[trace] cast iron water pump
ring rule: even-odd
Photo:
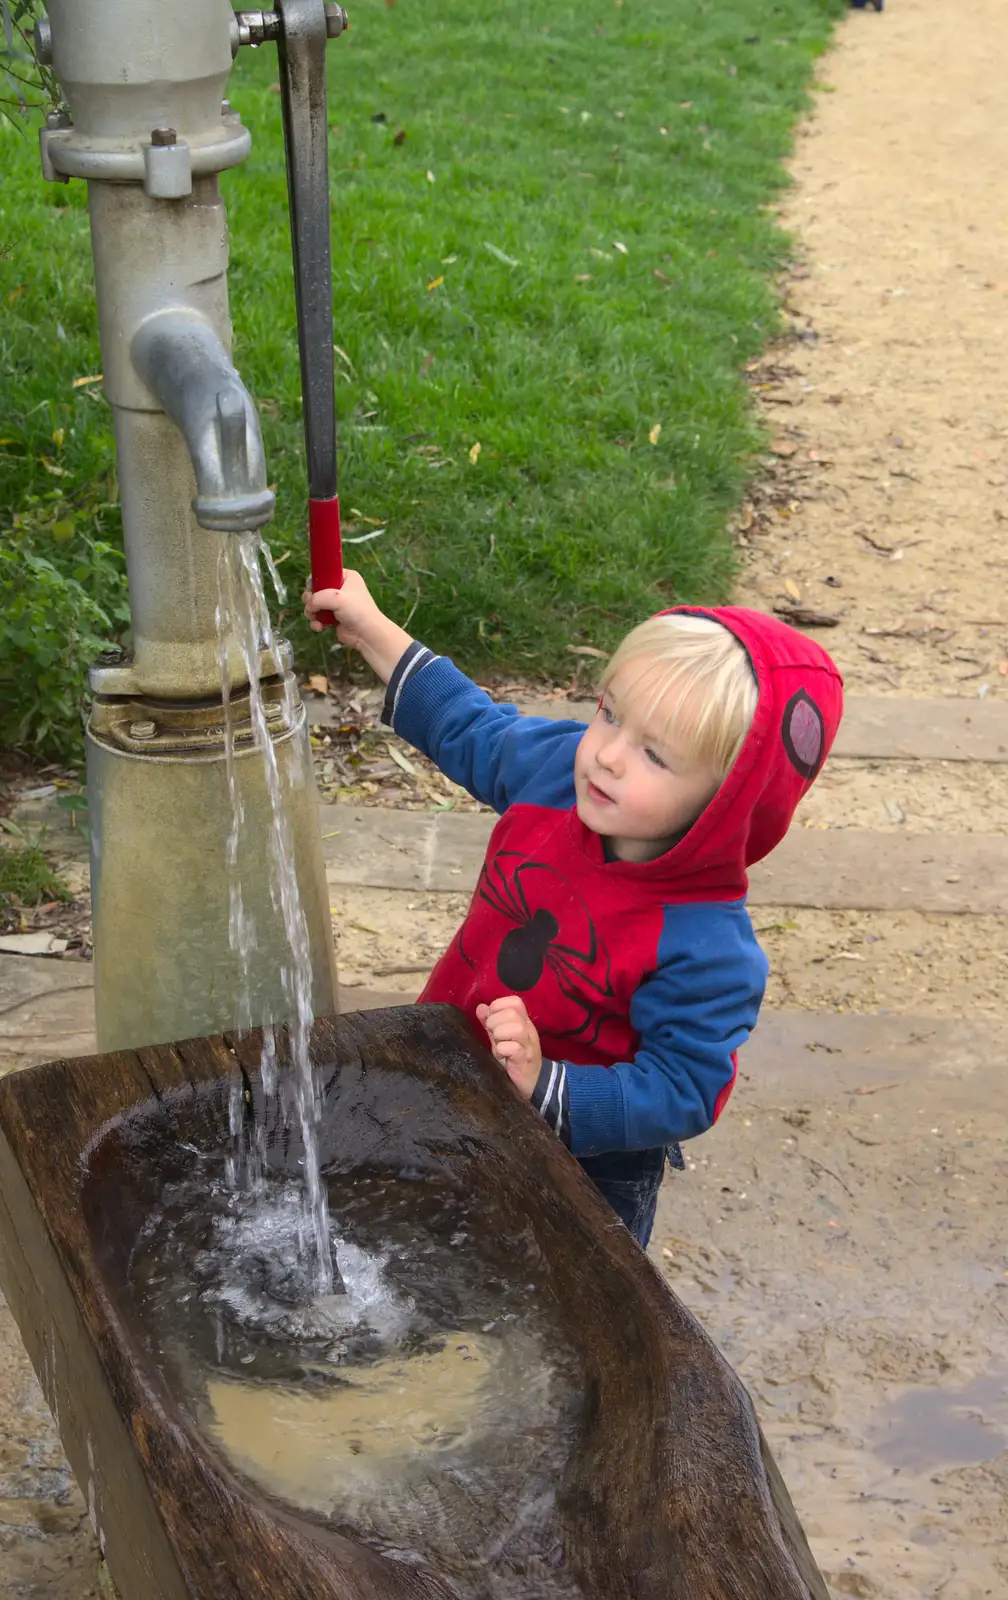
[[[39,58],[53,67],[70,111],[50,115],[40,137],[43,174],[52,181],[87,180],[105,391],[113,411],[132,622],[131,651],[107,653],[90,671],[92,703],[86,738],[91,819],[97,1030],[101,1049],[173,1040],[233,1027],[241,975],[230,943],[227,838],[230,817],[217,630],[218,566],[223,542],[261,528],[274,512],[257,409],[232,362],[227,289],[228,242],[218,174],[248,156],[251,136],[224,95],[232,61],[242,45],[276,40],[280,67],[305,426],[313,574],[316,586],[341,582],[336,464],[326,106],[326,43],[346,29],[346,12],[321,0],[278,0],[275,11],[236,12],[223,0],[54,0],[35,31]],[[315,1014],[337,1007],[332,939],[305,714],[286,647],[261,662],[267,726],[276,755],[309,937]],[[252,739],[246,671],[233,634],[223,642],[248,859],[265,861],[271,815],[262,757]],[[261,870],[242,887],[254,941],[247,978],[252,1025],[288,1015],[281,971],[289,957],[283,923]]]

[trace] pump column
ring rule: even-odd
[[[113,408],[132,622],[132,652],[98,661],[90,674],[94,703],[87,731],[98,1040],[102,1050],[214,1033],[233,1026],[244,981],[229,935],[227,840],[231,825],[216,618],[218,564],[226,542],[261,527],[273,512],[257,410],[232,363],[227,290],[227,226],[218,173],[245,160],[251,137],[223,98],[242,23],[225,0],[53,0],[36,34],[41,56],[51,62],[70,110],[50,118],[41,136],[43,175],[53,181],[87,180],[105,392]],[[336,1009],[332,942],[307,726],[287,652],[266,691],[267,711],[309,934],[316,1013]],[[237,736],[236,763],[250,867],[243,882],[246,922],[254,928],[247,1021],[281,1020],[291,1012],[281,973],[290,960],[280,912],[270,902],[266,869],[271,819],[262,751],[253,747],[248,719],[247,676],[234,636],[223,641]]]

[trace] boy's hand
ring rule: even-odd
[[[529,1017],[524,1003],[518,996],[507,996],[497,999],[489,1005],[479,1005],[476,1012],[477,1018],[487,1031],[493,1053],[523,1097],[530,1100],[537,1083],[543,1061],[538,1032]]]
[[[365,582],[357,571],[348,570],[345,574],[343,587],[336,589],[325,589],[313,594],[309,583],[302,596],[306,615],[314,631],[322,631],[324,624],[317,619],[319,611],[332,611],[335,617],[337,634],[341,642],[351,648],[359,648],[362,639],[382,621],[386,620],[370,593]]]
[[[360,652],[381,678],[387,682],[399,659],[412,641],[410,636],[381,611],[360,574],[352,570],[346,570],[342,587],[338,589],[323,589],[314,594],[308,585],[302,596],[306,615],[314,632],[321,632],[324,626],[318,619],[318,612],[331,611],[335,618],[336,634],[341,643]]]

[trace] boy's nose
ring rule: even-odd
[[[625,760],[625,739],[621,729],[602,742],[597,753],[597,760],[606,770],[617,774],[621,769]]]

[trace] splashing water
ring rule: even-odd
[[[262,754],[270,812],[268,864],[270,896],[274,911],[281,916],[289,949],[280,977],[289,1015],[292,1074],[281,1081],[278,1072],[273,1024],[264,1025],[260,1067],[262,1086],[267,1098],[279,1092],[286,1111],[291,1100],[303,1137],[305,1194],[298,1216],[299,1248],[313,1252],[316,1293],[323,1297],[332,1293],[333,1277],[326,1192],[320,1180],[316,1130],[322,1109],[310,1061],[309,1041],[313,1019],[312,972],[308,927],[298,888],[292,831],[284,802],[281,776],[262,693],[261,664],[264,656],[272,662],[273,672],[286,683],[283,664],[268,612],[260,564],[263,556],[282,605],[286,594],[267,545],[257,534],[231,536],[222,546],[218,567],[217,636],[224,718],[227,779],[233,818],[226,847],[229,872],[229,938],[241,972],[235,1022],[239,1029],[252,1027],[251,960],[257,943],[255,921],[247,914],[243,900],[240,864],[245,818],[235,754],[235,721],[230,692],[228,637],[235,637],[249,688],[249,713],[254,744]],[[259,1132],[257,1146],[247,1155],[235,1153],[229,1164],[229,1178],[235,1185],[256,1188],[264,1181],[265,1149]],[[243,1089],[236,1084],[231,1093],[230,1119],[236,1152],[242,1152]]]

